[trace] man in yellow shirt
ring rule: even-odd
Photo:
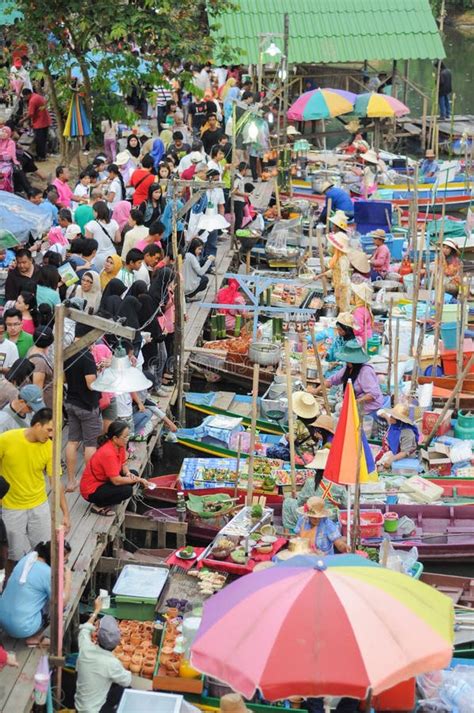
[[[50,477],[52,473],[52,442],[53,426],[51,409],[43,408],[34,414],[29,429],[14,429],[0,435],[0,472],[11,487],[2,502],[2,516],[7,532],[9,544],[9,560],[13,562],[18,561],[41,541],[51,540],[51,518],[44,475],[45,471]],[[68,507],[62,485],[60,485],[60,504],[63,515],[63,524],[67,533],[70,528]]]

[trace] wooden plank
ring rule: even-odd
[[[136,555],[129,558],[124,557],[116,558],[103,556],[100,558],[96,568],[96,572],[108,574],[116,574],[123,568],[124,564],[134,564],[146,566],[170,568],[163,561],[159,561],[156,557],[152,557],[145,555],[138,557]],[[172,549],[162,549],[158,551],[166,552],[165,558],[175,551]]]
[[[188,525],[185,521],[184,523],[170,520],[158,519],[156,520],[148,518],[146,516],[128,512],[125,515],[125,529],[134,529],[142,531],[152,531],[156,532],[158,529],[158,524],[163,523],[166,525],[166,532],[173,534],[187,534]]]
[[[234,400],[235,396],[235,392],[217,392],[217,396],[214,400],[212,405],[217,408],[225,410],[229,409],[230,406]],[[235,411],[236,404],[232,410]]]

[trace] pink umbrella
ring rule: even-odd
[[[354,93],[337,89],[324,88],[309,91],[304,93],[292,104],[287,113],[288,119],[300,121],[326,119],[348,113],[352,111],[356,96]]]

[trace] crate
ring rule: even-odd
[[[137,713],[138,710],[141,713],[155,713],[158,711],[161,713],[180,713],[182,708],[183,698],[181,695],[160,694],[149,692],[127,689],[123,692],[117,713]]]
[[[155,619],[157,600],[144,598],[130,597],[117,595],[111,599],[111,607],[107,609],[103,609],[101,613],[110,615],[117,619],[122,620],[150,621]]]
[[[168,691],[176,693],[190,693],[199,695],[203,692],[204,684],[204,677],[202,673],[198,678],[185,678],[178,676],[175,677],[166,675],[164,667],[161,665],[160,660],[164,638],[166,633],[166,627],[165,627],[159,649],[153,679],[153,691]]]
[[[362,539],[382,537],[383,524],[384,522],[382,511],[378,510],[372,510],[370,511],[361,511],[360,516],[360,536]],[[347,511],[342,509],[339,513],[339,520],[342,530],[343,537],[347,535]],[[351,521],[351,525],[353,525],[353,515],[352,513]]]
[[[422,419],[422,431],[423,435],[429,435],[439,416],[440,411],[424,411]],[[450,430],[451,426],[452,410],[448,410],[435,435],[438,436],[445,435]]]

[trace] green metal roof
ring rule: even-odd
[[[258,63],[259,35],[266,33],[283,33],[284,13],[289,14],[289,63],[338,63],[370,60],[441,59],[445,57],[443,45],[428,0],[236,0],[240,8],[219,18],[221,27],[213,32],[216,39],[225,35],[232,47],[242,50],[241,63]],[[275,40],[282,50],[282,41]]]

